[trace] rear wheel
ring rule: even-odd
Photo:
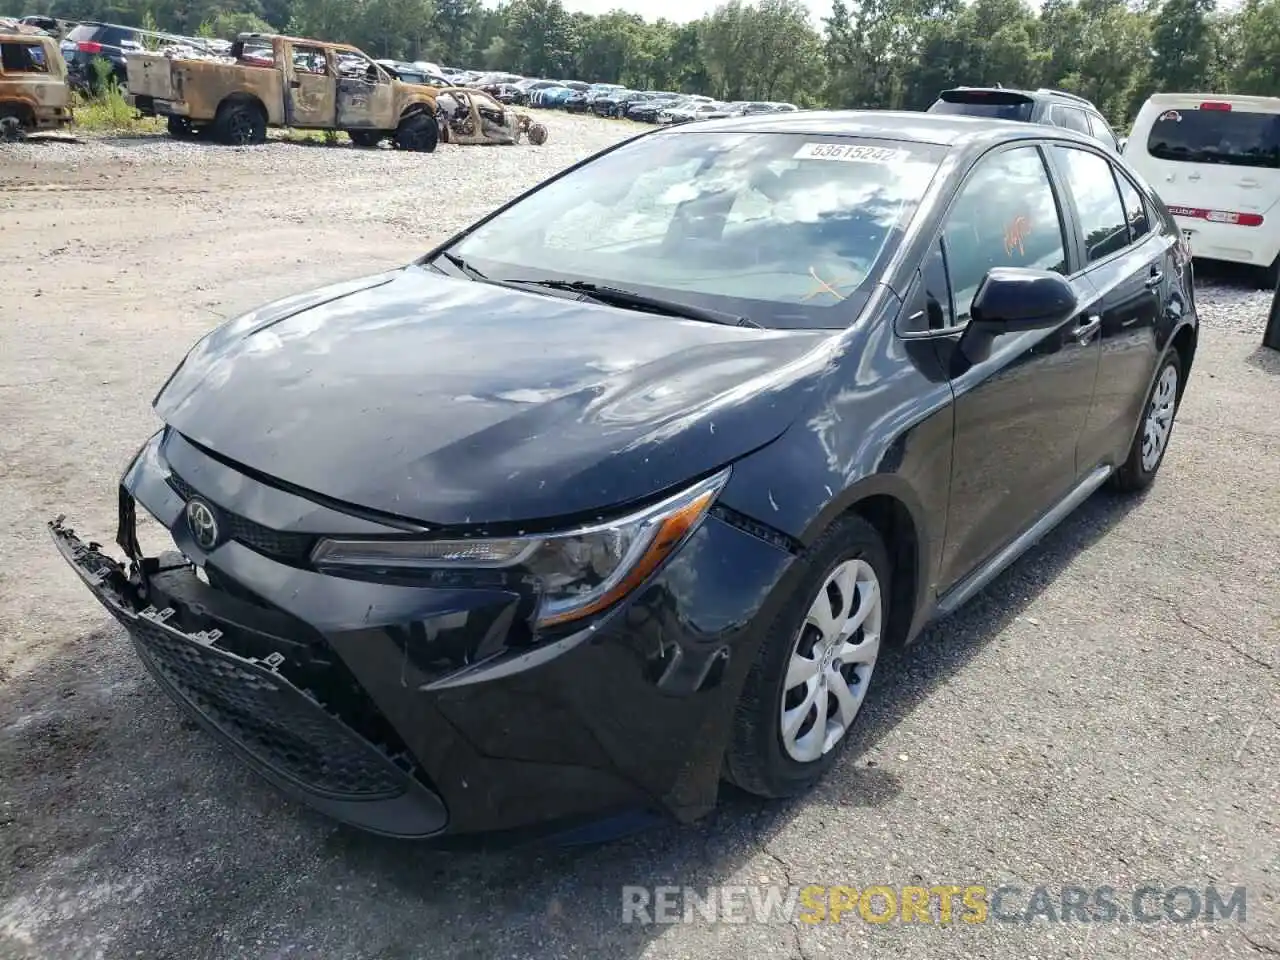
[[[214,123],[219,141],[231,145],[243,145],[260,144],[266,141],[266,119],[261,110],[256,105],[245,103],[228,103],[220,108]]]
[[[11,105],[0,105],[0,142],[22,140],[28,132],[28,123],[26,117],[19,107]]]
[[[347,133],[349,137],[356,146],[369,148],[377,146],[386,137],[386,133],[382,131],[358,130],[348,130]]]
[[[433,117],[426,113],[417,113],[402,120],[395,134],[395,144],[399,149],[427,153],[434,152],[439,142],[439,125]]]
[[[770,798],[793,797],[811,788],[832,765],[863,704],[886,632],[892,572],[886,549],[876,529],[860,516],[850,514],[833,525],[803,556],[799,586],[770,626],[736,707],[733,733],[725,760],[725,777],[747,792]]]
[[[167,131],[172,137],[180,139],[193,139],[199,136],[200,131],[195,127],[189,117],[171,116],[167,118]]]
[[[1111,483],[1116,490],[1135,492],[1146,488],[1151,484],[1163,460],[1171,435],[1178,406],[1182,372],[1180,355],[1171,347],[1162,363],[1143,409],[1142,417],[1126,460],[1112,476]]]
[[[530,125],[528,131],[528,137],[531,144],[537,146],[543,145],[547,141],[548,135],[548,131],[545,125],[535,122]]]

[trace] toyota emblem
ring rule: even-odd
[[[197,545],[207,551],[213,549],[219,541],[220,533],[216,515],[212,507],[204,501],[199,499],[192,499],[187,503],[185,511],[188,528]]]

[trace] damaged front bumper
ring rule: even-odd
[[[531,637],[522,598],[505,586],[360,580],[321,573],[308,565],[309,547],[319,536],[370,532],[376,521],[346,514],[238,471],[168,429],[146,443],[120,482],[117,543],[129,561],[121,563],[56,519],[48,526],[59,551],[99,601],[127,629],[144,664],[172,699],[272,784],[338,820],[381,834],[410,837],[484,833],[572,835],[582,825],[643,810],[692,820],[714,807],[734,705],[759,641],[754,625],[769,622],[774,589],[790,566],[791,555],[721,516],[710,516],[687,546],[622,606],[574,635]],[[186,508],[194,499],[213,509],[229,534],[209,551],[200,548],[186,522]],[[168,530],[178,550],[146,557],[138,544],[136,503]]]

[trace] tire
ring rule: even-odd
[[[1263,346],[1273,350],[1280,351],[1280,285],[1274,292],[1270,309],[1268,322],[1263,334]]]
[[[434,152],[439,142],[439,126],[433,117],[425,113],[416,113],[402,120],[395,134],[395,144],[398,149],[426,153]]]
[[[1161,364],[1152,386],[1143,404],[1141,416],[1126,460],[1112,475],[1110,482],[1113,489],[1131,493],[1146,489],[1152,482],[1162,463],[1170,441],[1176,416],[1182,379],[1181,359],[1176,349],[1170,347]],[[1154,451],[1148,450],[1148,442],[1158,444]],[[1157,410],[1165,410],[1165,416],[1157,416]],[[1162,432],[1159,427],[1160,423],[1164,424]]]
[[[347,134],[354,144],[359,147],[369,148],[376,147],[386,136],[385,132],[381,131],[359,130],[347,130]]]
[[[10,105],[0,106],[0,142],[14,142],[24,139],[28,132],[28,124],[26,115],[20,108]]]
[[[833,765],[861,709],[887,629],[892,569],[882,538],[869,522],[852,513],[833,524],[800,559],[800,583],[770,625],[735,709],[732,734],[725,758],[725,778],[743,790],[767,798],[793,797],[808,791]],[[865,619],[849,636],[859,642],[842,646],[850,658],[841,668],[840,655],[823,657],[821,633],[809,613],[822,600],[828,600],[828,621],[847,624],[864,615]],[[836,710],[834,718],[841,729],[829,728],[826,737],[816,735],[820,697],[826,697],[827,716],[843,702],[845,711]],[[813,661],[812,681],[788,689],[788,672]],[[843,701],[834,694],[836,687],[822,684],[857,677],[845,688],[849,697]],[[789,739],[784,731],[784,709],[800,720]],[[834,579],[849,585],[843,575],[851,571],[856,576],[857,590],[831,586]],[[853,611],[848,621],[833,613],[842,607]],[[840,599],[856,593],[860,600],[851,604]]]
[[[1280,255],[1270,264],[1270,266],[1261,270],[1259,278],[1260,288],[1263,289],[1275,290],[1280,284]]]
[[[201,131],[194,127],[190,119],[186,117],[176,116],[168,116],[166,123],[169,135],[177,139],[196,139]]]
[[[259,107],[248,103],[228,103],[220,107],[214,125],[218,140],[224,144],[240,146],[260,144],[266,141],[266,119]]]
[[[548,131],[545,125],[538,123],[534,123],[529,126],[528,135],[530,143],[535,146],[540,146],[546,143],[548,136]]]

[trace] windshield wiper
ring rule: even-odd
[[[472,280],[483,281],[489,279],[486,275],[472,266],[464,259],[447,251],[443,251],[439,256],[441,256]]]
[[[581,293],[594,301],[610,305],[649,311],[669,316],[728,325],[762,328],[747,317],[681,302],[653,297],[616,287],[575,280],[526,280],[505,278],[492,281],[497,283],[526,286],[537,286],[550,289]]]

